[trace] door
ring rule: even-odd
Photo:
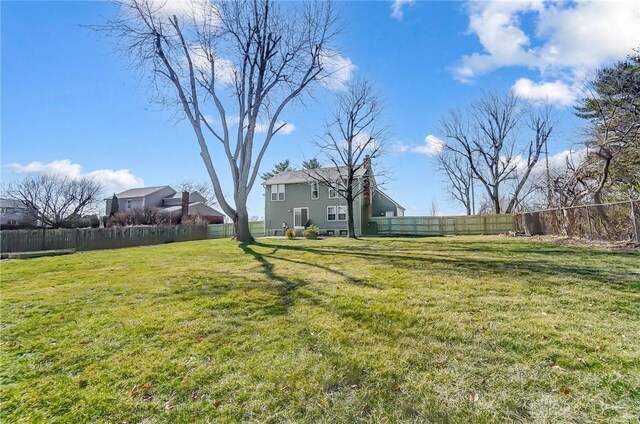
[[[307,207],[303,207],[301,208],[294,208],[294,228],[298,229],[300,228],[304,228],[305,224],[307,223],[309,214],[308,209]]]

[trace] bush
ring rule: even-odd
[[[317,239],[319,235],[319,227],[318,227],[314,225],[311,225],[306,228],[305,228],[303,232],[303,236],[308,239]]]
[[[206,225],[209,223],[208,220],[200,215],[186,215],[181,218],[180,224],[181,222],[181,225]]]
[[[293,228],[287,228],[286,233],[286,237],[291,240],[295,240],[297,236],[297,231]]]
[[[87,228],[89,227],[94,228],[98,228],[99,226],[100,220],[97,215],[88,215],[80,218],[74,223],[72,227],[77,228]]]
[[[171,225],[172,220],[169,214],[165,212],[159,211],[153,208],[147,208],[145,209],[135,209],[129,212],[118,212],[112,216],[107,221],[107,227],[118,226],[147,225]]]

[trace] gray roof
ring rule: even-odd
[[[124,191],[115,195],[119,198],[117,199],[135,198],[144,197],[148,195],[164,189],[168,188],[175,192],[170,186],[166,185],[164,186],[145,187],[139,188],[135,188]]]
[[[377,189],[376,187],[375,192],[380,194],[385,197],[399,208],[403,210],[407,210],[403,206],[398,203],[388,195],[378,188]]]
[[[181,199],[182,197],[182,192],[175,192],[175,193],[171,195],[164,198],[165,199]],[[189,196],[192,197],[199,197],[203,199],[204,199],[204,195],[203,197],[198,191],[191,191],[193,192],[189,192]]]
[[[0,205],[4,207],[22,208],[26,208],[26,207],[21,200],[12,198],[0,198]]]
[[[197,202],[191,203],[189,205],[190,210],[192,208],[206,210],[208,211],[208,215],[216,215],[223,216],[225,215],[211,207],[207,205],[202,202]],[[181,205],[179,206],[175,206],[163,207],[159,209],[163,211],[173,213],[171,212],[181,211]]]
[[[341,177],[346,178],[347,172],[347,167],[327,167],[329,168],[307,169],[301,170],[287,171],[279,173],[265,181],[264,185],[284,184],[307,183],[316,180],[326,180],[337,181]],[[364,175],[366,171],[366,167],[360,167],[356,173],[356,177],[360,177]]]

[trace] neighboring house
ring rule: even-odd
[[[167,213],[174,217],[180,216],[182,212],[182,193],[179,193],[169,186],[156,186],[152,187],[135,188],[116,194],[118,201],[118,210],[121,212],[130,212],[137,209],[144,209],[153,208]],[[224,222],[224,215],[220,212],[206,204],[206,199],[197,192],[190,192],[189,196],[188,215],[199,215],[207,219],[212,223],[220,223]],[[105,198],[105,214],[110,215],[112,197]]]
[[[19,199],[5,198],[0,198],[0,225],[5,226],[28,226],[32,227],[37,225],[37,219],[30,214],[28,209]]]
[[[346,200],[329,187],[316,181],[310,173],[323,176],[325,180],[338,181],[346,173],[346,169],[321,168],[316,170],[301,170],[284,172],[276,175],[265,181],[265,234],[269,236],[282,235],[284,226],[302,229],[309,225],[314,225],[320,228],[321,235],[347,235],[348,228]],[[371,170],[363,167],[357,172],[354,191],[358,192],[363,185],[367,187],[354,201],[354,221],[356,236],[376,232],[369,224],[371,216],[404,216],[404,208],[377,187]]]

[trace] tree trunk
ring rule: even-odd
[[[350,238],[357,239],[357,237],[355,233],[354,216],[353,209],[353,199],[349,196],[350,197],[345,200],[347,200],[348,214],[348,237]]]
[[[240,242],[245,243],[249,243],[254,241],[254,237],[252,235],[250,231],[249,224],[249,217],[246,208],[239,208],[234,218],[234,229],[235,239]]]
[[[494,193],[492,200],[493,202],[494,210],[494,214],[499,214],[501,213],[501,209],[500,204],[499,197]]]

